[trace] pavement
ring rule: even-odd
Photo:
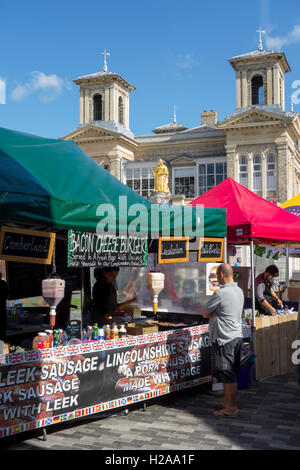
[[[261,450],[300,450],[300,387],[293,373],[253,382],[252,388],[238,392],[239,417],[232,419],[225,418],[219,419],[212,415],[215,404],[220,398],[211,393],[206,385],[172,394],[129,407],[129,414],[123,415],[112,412],[108,415],[99,414],[94,418],[81,418],[75,421],[46,427],[48,438],[44,441],[41,430],[1,439],[0,450],[140,450]],[[146,412],[143,409],[143,403],[147,404]]]

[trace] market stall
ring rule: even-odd
[[[164,233],[160,216],[155,222],[151,216],[152,205],[118,181],[83,153],[75,144],[32,136],[0,129],[0,188],[1,202],[0,221],[4,235],[18,229],[18,243],[23,243],[30,230],[56,235],[56,240],[61,239],[66,249],[66,269],[80,270],[94,266],[111,266],[115,263],[123,268],[142,272],[152,266],[156,269],[160,262],[165,266],[188,265],[192,261],[204,266],[208,259],[212,261],[223,259],[226,233],[226,210],[205,208],[200,217],[194,209],[174,208],[168,222],[168,234]],[[0,355],[0,436],[2,437],[123,406],[210,381],[210,345],[207,325],[200,322],[188,327],[160,330],[154,320],[153,325],[146,324],[142,335],[139,328],[126,337],[104,340],[95,333],[92,338],[83,338],[81,330],[70,328],[66,344],[61,336],[57,338],[57,347],[52,347],[50,332],[39,350],[27,349],[18,353]],[[138,203],[140,212],[145,210],[143,219],[139,218],[139,233],[134,236],[129,232],[137,218],[136,213],[124,211],[124,199],[120,202],[120,195],[126,197],[128,209]],[[185,243],[184,259],[176,238],[179,228]],[[104,231],[108,222],[107,214],[111,209],[112,221],[109,232]],[[198,224],[202,227],[202,237],[195,237],[195,228]],[[2,256],[14,256],[6,251],[6,244],[2,244]],[[189,216],[190,224],[184,224],[184,214]],[[48,261],[52,257],[50,252],[43,257]],[[132,328],[144,324],[137,320]],[[183,303],[184,311],[189,310],[187,304]],[[172,254],[175,247],[176,259]],[[15,262],[7,259],[6,264]],[[9,287],[16,288],[17,282]],[[168,291],[174,292],[169,285]]]
[[[300,216],[300,194],[297,194],[296,196],[281,204],[280,203],[280,207],[283,209],[285,209],[289,212],[295,215]]]
[[[189,204],[194,205],[201,204],[207,207],[227,208],[227,241],[233,245],[250,245],[251,261],[251,284],[252,324],[252,332],[253,346],[257,356],[257,365],[256,374],[259,370],[258,379],[265,376],[274,375],[274,371],[283,373],[291,370],[291,344],[286,341],[277,341],[282,320],[278,318],[273,326],[269,324],[267,319],[263,322],[262,317],[256,320],[255,307],[254,279],[255,277],[253,257],[255,244],[277,245],[299,243],[300,239],[300,222],[298,217],[284,210],[273,203],[265,200],[232,179],[227,179]],[[265,338],[266,332],[272,331],[273,335],[273,352],[276,348],[276,353],[266,355],[261,346],[266,344]],[[295,329],[296,316],[292,314],[288,318],[290,324],[288,328],[292,331],[291,338]],[[287,328],[286,319],[282,330]],[[286,332],[279,336],[287,338]],[[282,357],[286,358],[285,366],[283,362]],[[277,366],[271,366],[275,362]],[[281,364],[279,368],[279,359]]]

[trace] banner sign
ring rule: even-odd
[[[268,259],[278,260],[281,256],[286,256],[286,245],[279,245],[275,246],[267,245],[255,245],[254,250],[254,254],[262,258],[265,257]],[[300,245],[298,244],[290,244],[289,243],[288,248],[289,255],[299,255],[300,253]]]
[[[108,341],[93,341],[71,346],[5,355],[0,356],[0,437],[6,436],[119,407],[124,406],[211,381],[210,370],[210,343],[207,325],[185,329]]]
[[[148,258],[148,238],[129,237],[100,234],[90,232],[84,232],[69,230],[68,235],[68,267],[93,267],[97,266],[108,267],[142,267],[147,266]]]
[[[222,262],[224,255],[224,238],[200,238],[198,256],[198,262]]]
[[[0,233],[0,258],[4,260],[43,264],[51,264],[52,260],[52,256],[55,238],[55,233],[49,233],[38,231],[28,230],[2,226]]]
[[[158,247],[158,264],[169,263],[185,262],[189,261],[189,237],[160,237]]]

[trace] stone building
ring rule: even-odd
[[[191,129],[177,122],[175,110],[172,122],[154,129],[152,135],[134,136],[129,127],[130,93],[136,89],[118,74],[107,71],[106,54],[103,71],[77,78],[74,82],[80,86],[80,122],[77,128],[62,139],[74,141],[97,162],[102,165],[116,177],[145,197],[149,197],[154,185],[153,170],[160,157],[168,165],[170,178],[169,185],[172,194],[178,198],[178,202],[189,201],[210,189],[229,176],[263,197],[275,199],[279,202],[283,202],[300,192],[300,122],[298,113],[285,110],[285,74],[291,71],[284,52],[264,51],[260,42],[258,50],[228,59],[235,73],[236,87],[236,108],[226,119],[220,122],[214,110],[201,112],[201,124]]]

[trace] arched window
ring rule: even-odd
[[[261,155],[254,155],[253,160],[253,191],[262,191],[262,160]]]
[[[118,104],[118,119],[119,123],[124,125],[124,106],[122,97],[119,97]]]
[[[276,190],[276,156],[272,153],[271,153],[267,155],[267,190]]]
[[[94,117],[94,121],[101,121],[102,119],[102,107],[103,109],[102,101],[102,97],[100,94],[96,94],[93,98],[93,108],[94,114],[93,112]]]
[[[239,183],[245,187],[248,188],[248,157],[245,155],[241,155],[239,158]]]
[[[252,105],[263,105],[264,103],[264,92],[263,77],[259,75],[255,75],[252,79],[251,81],[252,91]]]

